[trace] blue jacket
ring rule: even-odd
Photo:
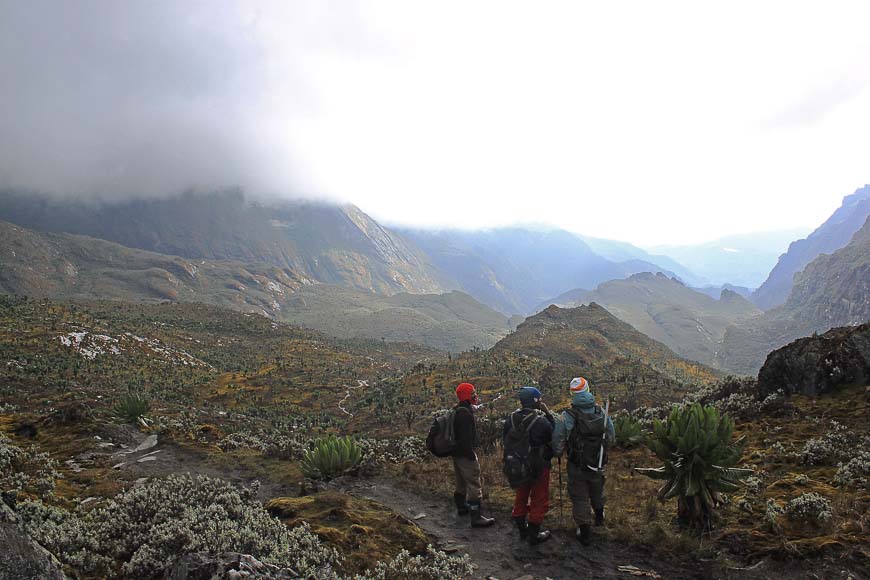
[[[574,426],[574,419],[568,411],[563,411],[561,420],[556,423],[553,433],[552,447],[554,456],[560,457],[566,445],[570,433]],[[584,413],[591,414],[595,411],[596,406],[594,397],[589,391],[574,394],[572,402],[572,408]],[[611,419],[609,416],[607,420],[605,441],[608,447],[612,446],[615,441],[615,430]]]

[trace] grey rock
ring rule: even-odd
[[[18,527],[14,513],[4,503],[0,501],[0,563],[0,580],[64,580],[68,579],[61,566],[54,556],[30,538]]]

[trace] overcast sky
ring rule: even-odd
[[[870,3],[864,2],[486,2],[377,2],[77,1],[0,0],[0,186],[110,199],[239,185],[256,195],[325,197],[351,201],[381,221],[419,225],[479,227],[543,221],[585,234],[647,244],[697,242],[733,233],[819,225],[839,204],[842,197],[870,180]]]

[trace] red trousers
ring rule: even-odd
[[[516,493],[512,516],[516,518],[527,516],[528,522],[539,525],[543,523],[544,518],[549,508],[549,482],[550,472],[549,468],[545,468],[540,477],[534,482],[516,489]]]

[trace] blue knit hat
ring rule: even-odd
[[[524,386],[519,389],[517,395],[521,402],[524,406],[531,405],[541,400],[542,396],[541,392],[537,388],[529,386]]]

